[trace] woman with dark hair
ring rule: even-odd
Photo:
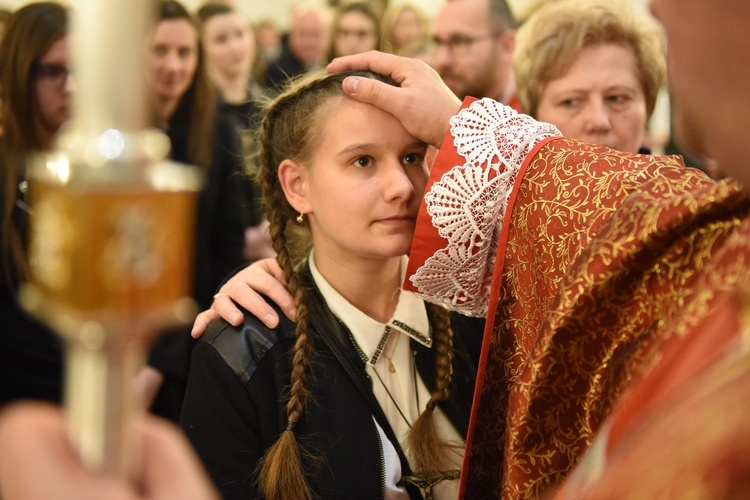
[[[227,274],[244,262],[243,253],[245,228],[251,225],[251,185],[244,173],[245,165],[242,146],[234,118],[228,110],[217,105],[217,97],[206,72],[196,21],[179,2],[168,0],[161,2],[156,24],[150,35],[147,60],[147,81],[156,125],[165,131],[171,142],[171,160],[201,166],[206,174],[204,186],[199,196],[196,235],[194,282],[194,297],[201,307],[210,305],[215,289]],[[160,337],[149,363],[165,375],[165,384],[157,397],[153,410],[158,414],[177,419],[188,368],[192,343],[188,335],[182,330]]]
[[[28,276],[25,235],[30,214],[26,204],[25,159],[29,153],[53,149],[55,138],[62,124],[70,119],[73,84],[69,76],[68,12],[58,3],[43,2],[25,5],[9,17],[0,50],[0,97],[3,134],[0,138],[0,259],[2,266],[0,274],[0,376],[0,405],[17,398],[36,398],[59,402],[61,398],[62,364],[61,344],[56,334],[24,312],[17,300],[18,289]]]

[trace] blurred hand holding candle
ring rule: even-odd
[[[153,337],[165,327],[190,323],[196,310],[190,296],[195,213],[201,178],[198,170],[164,161],[170,145],[164,133],[150,128],[143,79],[144,41],[151,22],[153,2],[142,0],[78,0],[72,4],[73,23],[75,96],[74,119],[60,136],[56,152],[29,160],[29,202],[32,211],[29,250],[31,281],[22,291],[23,306],[57,330],[66,341],[65,404],[69,411],[71,437],[83,460],[92,468],[120,475],[130,474],[136,454],[130,433],[140,411],[132,383]]]

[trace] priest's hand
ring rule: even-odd
[[[449,130],[449,119],[459,111],[461,102],[443,82],[441,78],[430,66],[418,59],[401,57],[376,51],[368,52],[334,59],[326,68],[330,73],[348,70],[368,70],[389,76],[401,86],[397,87],[368,78],[348,77],[343,81],[343,90],[350,96],[359,101],[373,105],[395,116],[412,135],[432,146],[440,148],[443,138]]]

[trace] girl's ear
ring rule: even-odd
[[[279,164],[278,171],[278,176],[280,184],[285,194],[286,199],[295,210],[302,213],[306,213],[310,212],[310,207],[307,195],[306,170],[298,163],[289,159],[285,159]]]

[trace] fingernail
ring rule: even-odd
[[[290,312],[291,316],[296,319],[296,317],[297,313],[296,308],[294,308],[290,310]]]
[[[264,323],[272,327],[276,327],[277,321],[276,316],[271,314],[269,314],[264,317]]]
[[[236,326],[237,325],[242,322],[244,316],[240,313],[236,313],[231,315],[231,319],[230,323]]]
[[[343,81],[345,91],[351,94],[355,94],[357,91],[359,83],[359,79],[355,77],[348,77]]]

